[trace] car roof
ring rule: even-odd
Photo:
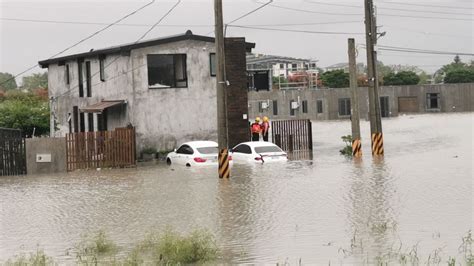
[[[184,143],[181,145],[188,145],[194,148],[207,147],[216,147],[219,145],[216,142],[212,141],[192,141]]]
[[[245,144],[249,146],[254,148],[255,147],[260,147],[275,146],[279,147],[278,146],[270,142],[262,141],[253,141],[249,142],[244,142],[236,145],[235,147],[236,147],[240,145]]]

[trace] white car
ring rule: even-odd
[[[177,149],[167,155],[166,161],[168,165],[174,164],[178,165],[193,166],[201,166],[218,165],[218,144],[213,141],[193,141],[184,143]],[[228,158],[231,160],[233,158]]]
[[[260,141],[256,141],[254,142],[247,142],[241,143],[235,146],[231,151],[231,155],[235,163],[242,162],[254,162],[258,163],[277,162],[286,162],[288,159],[287,154],[283,150],[273,143]]]

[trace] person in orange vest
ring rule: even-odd
[[[262,132],[260,122],[260,117],[256,117],[255,120],[255,122],[251,124],[250,128],[252,136],[252,141],[259,141],[261,130]]]
[[[268,143],[268,136],[270,125],[268,117],[264,116],[263,119],[263,124],[262,122],[261,126],[263,141],[267,141]]]

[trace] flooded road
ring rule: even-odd
[[[34,251],[38,246],[62,264],[72,264],[75,258],[65,252],[81,240],[81,234],[103,230],[120,246],[126,248],[139,241],[149,230],[160,230],[172,225],[178,232],[188,232],[195,228],[206,228],[214,233],[219,244],[223,261],[234,263],[255,263],[328,264],[376,262],[394,250],[407,253],[415,249],[422,263],[439,248],[444,263],[449,257],[461,257],[458,250],[462,238],[473,226],[473,189],[474,114],[438,114],[432,115],[405,116],[383,120],[386,157],[376,161],[370,156],[369,122],[361,122],[364,158],[357,162],[338,155],[344,144],[339,137],[350,134],[350,121],[313,122],[314,158],[310,161],[292,161],[287,164],[243,166],[233,165],[231,180],[218,180],[216,169],[191,169],[161,165],[136,169],[78,172],[62,175],[15,177],[0,177],[0,262],[22,252]]]

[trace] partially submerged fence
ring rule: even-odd
[[[312,130],[312,125],[310,120],[282,120],[280,121],[273,121],[271,126],[272,130],[272,139],[275,144],[280,147],[285,151],[289,152],[298,151],[313,151]]]
[[[135,166],[136,162],[135,149],[135,132],[134,128],[118,128],[113,131],[84,132],[76,133],[70,133],[66,135],[67,170],[72,171],[78,169],[111,168]]]
[[[26,158],[25,139],[23,138],[20,130],[14,129],[0,128],[0,176],[15,175],[21,175],[26,174]]]

